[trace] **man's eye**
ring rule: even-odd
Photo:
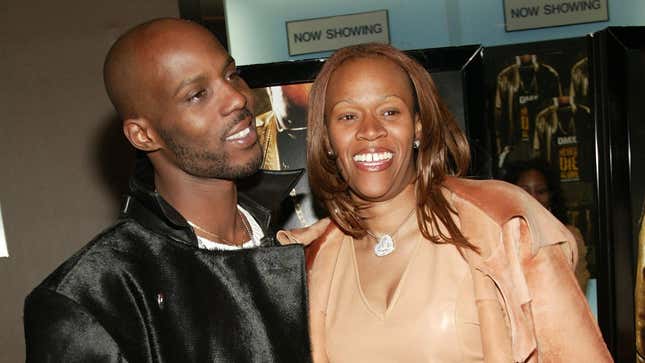
[[[188,99],[188,101],[194,103],[198,102],[206,96],[207,92],[205,89],[202,89],[191,95]]]
[[[234,70],[230,72],[226,75],[226,79],[229,80],[229,81],[240,77],[240,73],[239,69],[235,68]]]

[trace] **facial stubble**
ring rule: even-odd
[[[262,160],[262,153],[258,141],[248,150],[238,152],[251,152],[255,154],[246,162],[241,164],[234,164],[230,154],[225,150],[210,150],[208,147],[184,140],[182,140],[168,130],[162,129],[158,133],[170,151],[174,154],[176,161],[178,167],[186,173],[197,177],[233,180],[242,178],[250,175],[256,172],[260,167]],[[229,130],[240,121],[235,119],[225,130]],[[226,143],[225,136],[221,136],[219,141],[223,145]],[[246,117],[248,110],[238,117],[241,118]]]

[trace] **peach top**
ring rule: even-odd
[[[361,288],[359,272],[352,238],[347,235],[342,242],[333,271],[326,311],[325,329],[327,357],[330,363],[361,362],[483,362],[483,357],[477,309],[474,296],[473,282],[468,264],[453,245],[434,244],[424,239],[413,241],[416,245],[386,311],[378,311],[366,298]]]

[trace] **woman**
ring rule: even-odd
[[[546,161],[539,159],[515,162],[509,166],[505,180],[518,186],[526,191],[537,200],[561,222],[566,226],[573,235],[575,239],[579,257],[575,272],[576,278],[583,292],[586,291],[586,286],[590,275],[587,269],[586,254],[586,246],[582,235],[579,229],[568,223],[564,201],[562,194],[562,190],[558,176]]]
[[[387,45],[370,44],[343,48],[327,60],[312,87],[309,106],[308,161],[310,184],[329,209],[332,221],[319,236],[316,227],[290,237],[309,244],[307,254],[312,352],[315,362],[463,362],[612,361],[572,272],[576,251],[569,231],[521,189],[499,181],[470,181],[448,175],[464,175],[469,161],[468,142],[440,99],[429,73],[403,53]]]

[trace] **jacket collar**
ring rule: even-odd
[[[197,246],[197,237],[185,218],[155,191],[153,167],[147,157],[139,156],[136,162],[134,174],[129,183],[129,191],[121,211],[121,218],[132,218],[150,230],[186,244]],[[303,173],[303,170],[286,171],[260,171],[252,176],[238,182],[238,203],[253,216],[263,230],[265,235],[261,245],[271,245],[275,243],[271,224],[272,214],[276,212],[280,204],[297,182]]]

